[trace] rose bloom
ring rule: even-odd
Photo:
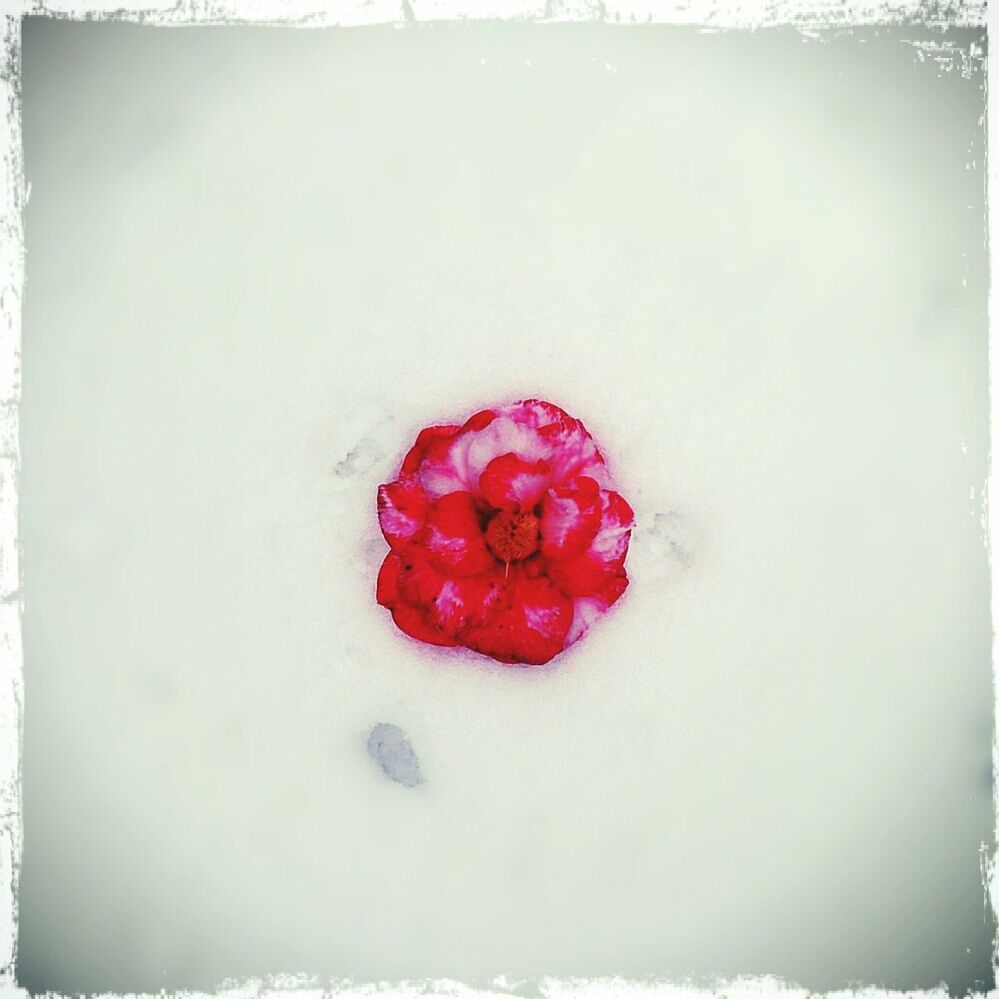
[[[377,505],[381,529],[391,548],[378,574],[377,601],[390,610],[396,626],[412,638],[440,646],[463,646],[507,664],[543,665],[576,641],[621,595],[629,583],[624,567],[634,516],[627,502],[613,490],[604,460],[583,424],[549,402],[527,400],[478,412],[463,424],[424,428],[403,461],[398,479],[378,488]]]

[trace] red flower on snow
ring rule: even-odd
[[[543,665],[575,641],[621,596],[628,583],[624,566],[634,515],[627,502],[612,489],[604,460],[583,424],[549,402],[529,400],[476,413],[462,425],[433,426],[422,431],[404,460],[398,478],[377,490],[380,527],[391,548],[377,576],[377,601],[391,611],[396,626],[415,639],[442,646],[463,646],[505,663]]]

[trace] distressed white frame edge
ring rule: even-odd
[[[967,51],[945,35],[947,27],[987,28],[989,35],[999,20],[999,9],[988,10],[986,0],[930,2],[926,0],[581,0],[237,0],[131,0],[127,7],[87,0],[77,2],[1,0],[0,104],[7,110],[0,136],[0,477],[0,999],[27,999],[16,979],[18,883],[23,836],[21,810],[21,746],[24,702],[18,526],[19,428],[21,305],[25,276],[22,210],[31,193],[24,176],[21,137],[21,18],[30,15],[74,19],[115,19],[162,26],[224,24],[279,24],[306,27],[384,24],[395,25],[454,20],[513,20],[543,23],[597,21],[619,24],[675,24],[718,30],[793,27],[808,35],[820,30],[903,25],[919,30],[938,29],[940,40],[913,39],[921,54],[952,70],[984,55]],[[307,975],[280,974],[219,983],[216,999],[316,999],[368,995],[390,998],[423,994],[460,997],[509,996],[519,983],[499,977],[488,990],[452,981],[359,984],[344,980],[322,983]],[[532,984],[549,999],[603,997],[702,999],[722,994],[731,999],[759,996],[805,999],[810,991],[772,976],[742,976],[731,980],[641,981],[607,978],[583,981],[546,978]],[[990,563],[994,718],[999,718],[999,593],[991,541],[999,527],[999,509],[990,502],[995,484],[992,443],[999,435],[999,411],[994,390],[999,365],[993,341],[999,294],[995,288],[997,215],[988,211],[983,234],[990,251],[989,318],[989,463],[981,523]],[[999,925],[999,852],[983,842],[980,851],[984,897]],[[861,985],[827,994],[830,998],[946,997],[945,987],[905,993]],[[987,206],[999,192],[999,168],[993,156],[993,138],[999,128],[999,113],[987,102]],[[999,844],[999,746],[992,733],[994,840]],[[999,975],[999,938],[993,941],[992,970]],[[176,992],[197,999],[208,993]],[[993,55],[987,54],[986,82]]]

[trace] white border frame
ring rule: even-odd
[[[174,0],[125,0],[127,7],[97,0],[23,2],[0,0],[0,106],[7,110],[0,132],[0,613],[0,999],[28,999],[16,982],[17,902],[22,841],[21,804],[21,750],[23,691],[18,523],[19,425],[21,312],[24,266],[22,210],[31,192],[23,175],[20,98],[22,17],[29,14],[71,19],[114,19],[155,25],[278,24],[307,27],[416,23],[455,20],[496,20],[694,25],[709,31],[791,26],[812,37],[820,30],[905,25],[921,36],[910,40],[924,58],[933,58],[949,71],[964,71],[971,61],[987,60],[986,82],[994,55],[965,49],[948,37],[947,27],[993,28],[999,24],[999,8],[987,13],[987,0],[655,0]],[[346,981],[321,982],[302,976],[278,975],[219,984],[216,999],[314,999],[376,995],[384,999],[425,994],[460,997],[509,996],[518,983],[499,978],[492,989],[475,989],[453,981],[357,984]],[[779,996],[783,999],[807,999],[809,991],[773,977],[744,977],[707,984],[630,982],[621,979],[575,980],[542,979],[536,990],[550,999],[620,997],[629,999]],[[991,540],[999,529],[999,508],[990,503],[996,476],[991,443],[999,437],[999,408],[993,388],[999,368],[994,345],[999,293],[989,280],[989,470],[982,525],[990,561],[994,719],[999,718],[999,634],[999,590]],[[984,842],[980,848],[983,889],[999,925],[999,848],[992,854]],[[987,102],[987,205],[999,194],[999,167],[993,155],[993,138],[999,130],[999,111]],[[943,998],[948,993],[942,988],[904,993],[872,987],[828,993],[830,999],[908,997]],[[996,840],[999,844],[999,748],[993,732],[993,801]],[[990,276],[996,272],[997,213],[988,212],[984,229],[990,248]],[[999,938],[993,942],[992,970],[999,978]],[[206,993],[176,993],[199,999]]]

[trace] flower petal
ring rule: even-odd
[[[494,571],[478,575],[446,579],[427,611],[428,620],[444,634],[455,637],[467,626],[481,626],[488,620],[491,610],[500,598],[503,588],[502,573]]]
[[[576,597],[573,601],[573,619],[566,638],[566,647],[578,641],[621,595],[628,586],[627,576],[621,575],[612,578],[598,593],[587,597]]]
[[[430,606],[449,577],[432,563],[423,547],[418,543],[413,543],[400,553],[400,564],[397,572],[396,587],[400,600],[422,607]]]
[[[478,412],[466,420],[461,429],[464,430],[482,430],[492,422],[498,414],[494,410],[489,409]]]
[[[530,464],[511,452],[492,459],[479,478],[479,488],[486,501],[494,508],[529,510],[536,504],[550,482],[550,467],[544,459]]]
[[[613,577],[602,589],[597,596],[603,600],[608,608],[614,604],[623,595],[629,584],[629,580],[625,574]]]
[[[578,422],[564,410],[549,402],[533,398],[519,401],[506,409],[508,413],[516,414],[516,418],[528,424],[535,429],[555,423],[574,424]]]
[[[548,566],[549,576],[554,584],[571,597],[593,595],[617,576],[622,574],[634,520],[633,512],[625,500],[615,492],[603,489],[601,493],[601,526],[587,548],[579,554],[567,559],[552,559]]]
[[[592,439],[581,423],[573,421],[574,425],[567,426],[561,423],[546,425],[537,431],[538,437],[550,451],[554,482],[563,482],[581,475],[590,476],[602,486],[610,484],[604,460]]]
[[[587,475],[593,478],[602,486],[610,485],[603,457],[582,422],[576,419],[554,404],[536,399],[528,399],[516,404],[507,411],[512,418],[534,429],[542,443],[549,451],[554,483],[560,483],[579,475]]]
[[[495,459],[510,453],[529,465],[544,460],[550,464],[549,484],[559,484],[578,475],[587,474],[603,486],[609,483],[603,459],[582,423],[551,404],[532,400],[477,413],[453,436],[436,440],[427,447],[420,469],[421,484],[432,501],[452,491],[477,491],[483,471]]]
[[[488,464],[495,458],[512,453],[529,464],[546,458],[549,449],[543,444],[534,430],[529,427],[520,425],[507,416],[496,416],[480,429],[469,429],[456,436],[448,445],[446,460],[439,463],[443,467],[439,469],[436,463],[427,467],[430,474],[425,475],[424,486],[432,499],[456,488],[472,491],[478,490],[481,476]],[[462,485],[449,488],[446,475],[454,475]]]
[[[426,456],[433,446],[450,439],[460,428],[456,425],[441,425],[426,428],[419,433],[415,443],[405,457],[401,469],[401,475],[410,474],[416,472]]]
[[[378,601],[385,606],[395,608],[407,605],[421,611],[427,625],[449,638],[456,637],[467,624],[479,626],[485,623],[504,590],[503,573],[492,560],[489,571],[473,576],[451,577],[437,569],[419,543],[413,543],[401,553],[391,552],[383,564],[378,578]],[[404,612],[407,621],[412,622],[412,615]]]
[[[628,503],[615,491],[603,489],[601,493],[602,514],[600,527],[589,549],[594,556],[607,564],[623,560],[628,548],[631,531],[634,526],[634,512]]]
[[[405,603],[399,603],[391,609],[393,619],[398,628],[411,637],[420,641],[436,645],[449,647],[459,645],[457,641],[442,633],[428,622],[426,615],[416,607]]]
[[[563,650],[572,618],[573,610],[571,602],[542,577],[532,578],[518,573],[505,593],[497,613],[484,626],[467,628],[462,639],[466,646],[502,662],[542,666]]]
[[[393,482],[379,486],[377,497],[377,504],[380,527],[386,539],[393,549],[400,549],[423,527],[429,507],[429,502],[417,479],[412,476],[406,476]]]
[[[383,562],[378,575],[376,597],[378,603],[390,609],[397,627],[412,638],[442,646],[451,646],[457,644],[450,635],[445,633],[422,606],[418,606],[422,593],[439,591],[441,584],[437,575],[427,568],[426,560],[419,557],[419,552],[407,551],[403,554],[393,551],[388,554]],[[410,602],[406,596],[417,597],[416,602]]]
[[[597,482],[589,476],[579,476],[567,483],[549,489],[543,502],[541,521],[542,551],[545,556],[551,558],[566,558],[578,554],[588,547],[599,529],[601,521],[601,505],[600,488]]]
[[[432,501],[450,493],[460,491],[471,491],[477,488],[477,481],[469,481],[465,453],[469,438],[475,435],[473,431],[460,428],[453,436],[441,438],[428,445],[419,469],[419,477],[425,492]]]
[[[386,607],[391,607],[399,601],[398,581],[402,565],[402,561],[398,553],[391,550],[382,563],[378,574],[376,586],[376,599],[379,604]]]
[[[492,568],[496,563],[485,542],[479,511],[475,498],[469,492],[454,492],[440,498],[430,509],[427,515],[425,528],[419,539],[426,549],[431,559],[440,570],[452,575],[471,575]]]

